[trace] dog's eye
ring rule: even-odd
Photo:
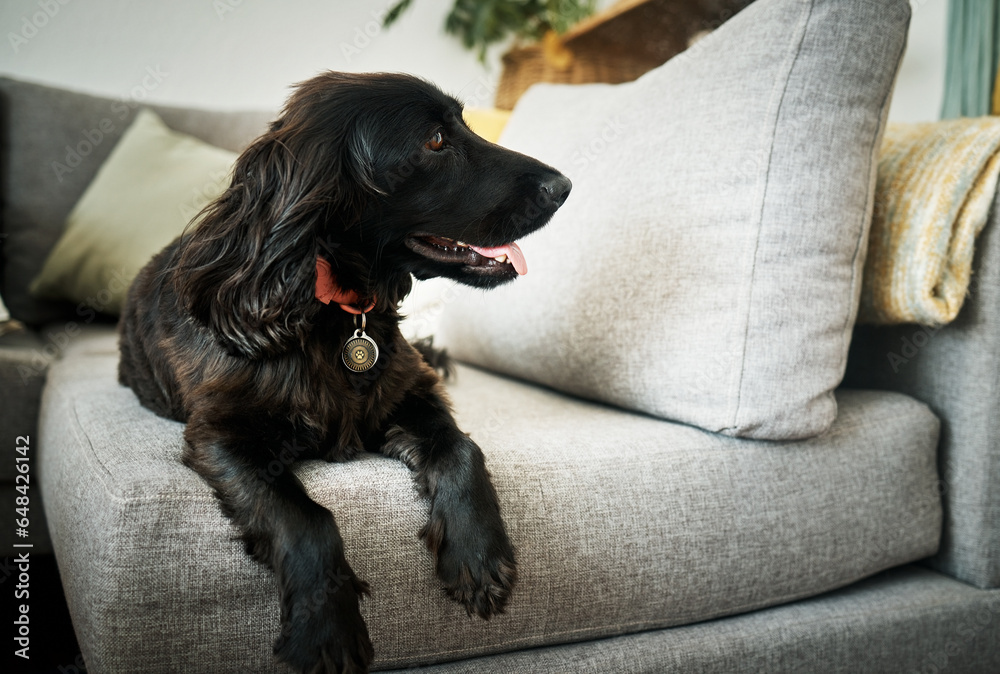
[[[443,135],[441,131],[437,131],[424,146],[428,149],[436,152],[442,150],[445,144]]]

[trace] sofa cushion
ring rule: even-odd
[[[935,461],[938,422],[925,406],[901,394],[839,391],[840,415],[828,433],[808,441],[779,443],[736,439],[584,401],[463,366],[449,388],[460,424],[483,448],[519,559],[519,582],[506,614],[487,622],[472,620],[440,591],[430,556],[417,537],[429,509],[402,463],[372,454],[344,464],[306,463],[295,469],[313,498],[335,512],[351,566],[372,585],[372,596],[362,604],[381,667],[399,667],[695,622],[821,593],[894,566],[932,554],[937,548],[941,517]],[[42,489],[56,553],[81,647],[92,671],[227,671],[237,662],[246,671],[276,671],[270,647],[278,629],[278,595],[270,573],[247,557],[206,484],[180,462],[183,426],[142,409],[131,391],[115,383],[115,337],[89,329],[51,370],[40,423]]]
[[[142,109],[124,134],[68,216],[65,230],[29,289],[34,295],[54,299],[66,299],[112,315],[119,315],[132,280],[151,258],[182,233],[186,225],[212,200],[225,190],[237,155],[168,128],[154,111]]]
[[[68,302],[43,301],[31,297],[27,289],[64,229],[67,217],[137,112],[139,101],[97,97],[0,77],[0,219],[3,234],[0,261],[0,291],[13,317],[33,325],[78,318],[88,312]],[[223,112],[150,105],[169,127],[230,151],[239,151],[264,129],[273,112]]]
[[[841,590],[789,604],[720,620],[578,643],[524,650],[444,664],[421,670],[426,674],[480,674],[484,672],[510,674],[611,674],[625,672],[632,674],[729,674],[751,672],[773,674],[885,674],[889,672],[915,674],[981,674],[1000,671],[1000,591],[983,592],[951,578],[913,564],[883,573]],[[390,674],[413,674],[400,668]]]
[[[501,138],[503,144],[560,168],[574,181],[574,191],[549,225],[523,242],[531,273],[497,292],[466,291],[442,313],[441,339],[459,359],[576,394],[732,435],[772,439],[808,437],[828,429],[837,412],[833,390],[841,381],[856,313],[875,183],[875,159],[897,67],[905,44],[909,13],[907,0],[759,0],[684,53],[632,83],[617,85],[537,85],[520,100]]]

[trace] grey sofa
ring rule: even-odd
[[[353,567],[374,589],[362,606],[376,650],[376,669],[421,667],[440,672],[1000,672],[1000,249],[996,210],[979,243],[974,290],[956,323],[937,331],[912,326],[856,330],[845,386],[837,392],[840,413],[831,431],[804,442],[741,441],[582,400],[462,365],[449,389],[460,423],[484,449],[518,553],[520,581],[506,614],[488,623],[469,618],[439,590],[429,556],[416,536],[428,509],[402,464],[372,454],[346,464],[307,463],[295,469],[313,497],[336,513]],[[182,426],[147,412],[114,378],[117,359],[114,325],[79,307],[36,301],[26,290],[57,238],[67,215],[134,114],[135,105],[0,78],[3,223],[2,294],[10,310],[31,329],[0,338],[3,425],[8,437],[31,434],[48,527],[77,635],[89,672],[283,672],[270,655],[278,624],[277,594],[270,573],[246,557],[206,485],[180,463]],[[236,151],[261,130],[269,114],[208,112],[153,106],[171,127]],[[111,127],[69,174],[56,175],[51,166],[106,119]],[[12,488],[12,459],[0,464],[7,495]]]

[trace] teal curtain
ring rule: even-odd
[[[971,117],[991,114],[993,91],[1000,54],[998,43],[1000,36],[1000,0],[949,0],[947,32],[947,47],[945,83],[941,117],[945,119],[967,116]]]

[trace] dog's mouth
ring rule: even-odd
[[[406,245],[416,253],[435,262],[452,265],[462,265],[469,273],[504,276],[523,275],[527,273],[526,259],[517,244],[513,242],[494,247],[477,246],[453,239],[435,235],[412,235],[406,239]]]

